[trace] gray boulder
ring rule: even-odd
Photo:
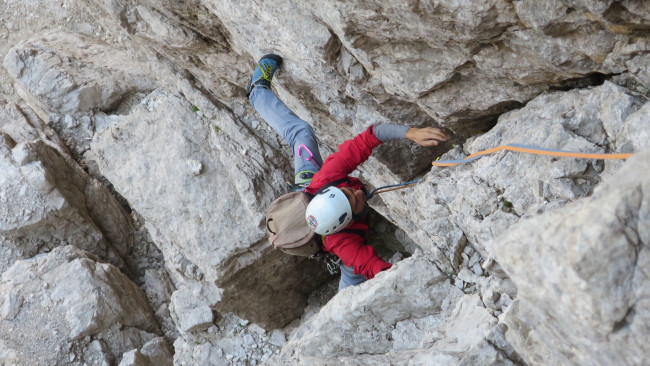
[[[592,196],[528,220],[523,220],[495,241],[494,250],[497,258],[519,289],[518,299],[505,319],[509,329],[505,336],[529,364],[619,364],[636,365],[645,363],[650,350],[647,345],[649,304],[646,298],[650,284],[644,270],[650,263],[647,248],[650,238],[650,201],[647,193],[650,188],[650,181],[647,174],[638,174],[650,169],[650,152],[646,150],[635,155],[615,174],[598,187]]]
[[[135,349],[124,354],[119,366],[173,366],[172,358],[172,354],[166,342],[161,336],[157,338],[155,338],[143,345],[141,349]]]
[[[58,364],[80,365],[89,362],[96,364],[109,364],[121,358],[122,354],[151,340],[159,330],[145,297],[141,290],[114,266],[100,262],[98,258],[72,246],[57,247],[50,253],[37,256],[31,259],[18,261],[0,277],[0,302],[1,356],[0,363],[7,364],[14,362],[33,365]]]
[[[72,114],[79,112],[87,112],[93,109],[108,111],[116,108],[122,101],[124,95],[152,88],[152,81],[138,73],[128,64],[129,57],[118,49],[110,46],[96,39],[91,40],[86,35],[54,32],[38,39],[22,42],[10,50],[4,60],[4,66],[17,81],[18,91],[46,121],[51,113]]]
[[[118,202],[103,185],[91,178],[57,145],[36,134],[31,136],[20,133],[16,130],[7,128],[7,133],[0,132],[0,163],[2,170],[0,189],[0,240],[3,244],[0,248],[0,273],[17,259],[28,258],[59,245],[73,244],[121,266],[122,256],[129,252],[133,241],[133,228],[128,217]]]
[[[279,356],[274,359],[278,364],[323,365],[352,363],[362,365],[395,363],[400,364],[413,364],[468,365],[479,361],[484,365],[519,364],[517,353],[502,339],[505,328],[486,306],[478,294],[465,294],[450,281],[449,276],[441,272],[430,259],[418,252],[414,256],[399,263],[390,270],[359,286],[347,289],[338,294],[313,317],[304,322],[293,334]]]

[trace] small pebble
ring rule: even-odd
[[[477,252],[475,252],[470,259],[469,262],[468,266],[471,267],[478,262],[480,258],[480,254]]]
[[[477,262],[472,266],[472,270],[477,276],[481,276],[483,275],[483,271],[480,265],[481,264]]]

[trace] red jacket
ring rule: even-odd
[[[337,187],[350,187],[356,189],[365,189],[363,184],[359,179],[349,176],[359,165],[368,159],[373,149],[381,144],[374,134],[374,125],[354,138],[346,141],[340,145],[338,151],[327,158],[319,172],[315,174],[312,181],[305,191],[313,195],[326,184],[343,178],[348,177],[349,181],[338,185]],[[384,261],[378,257],[373,247],[367,245],[364,238],[357,234],[341,232],[336,234],[325,236],[323,249],[338,256],[346,266],[353,266],[355,274],[362,274],[366,279],[371,279],[382,270],[390,268],[391,264]],[[367,234],[368,228],[366,220],[353,222],[345,229],[360,230]]]

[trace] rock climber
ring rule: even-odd
[[[362,133],[340,145],[338,151],[329,156],[324,164],[319,151],[315,134],[311,126],[296,115],[279,99],[271,89],[272,77],[284,61],[279,55],[269,54],[261,58],[246,89],[247,95],[252,105],[268,124],[276,130],[291,146],[294,156],[295,183],[305,186],[305,192],[314,195],[307,208],[306,217],[307,223],[316,234],[324,235],[323,250],[334,254],[341,259],[339,291],[346,287],[359,284],[374,277],[379,272],[390,268],[391,264],[382,260],[376,253],[373,247],[366,243],[363,235],[355,234],[351,231],[367,233],[368,227],[366,216],[368,209],[366,188],[359,179],[349,176],[360,164],[367,160],[373,149],[385,141],[406,138],[422,146],[434,146],[450,138],[442,130],[433,127],[415,128],[407,126],[387,124],[379,124],[371,126]],[[306,158],[301,155],[301,146],[311,154]],[[329,186],[333,182],[338,184]]]

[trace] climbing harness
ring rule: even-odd
[[[568,151],[543,148],[519,144],[508,144],[475,153],[463,159],[457,160],[439,160],[432,162],[432,165],[442,167],[453,166],[474,161],[484,156],[498,151],[505,150],[527,153],[541,155],[590,159],[626,159],[632,156],[632,153],[616,153],[612,154],[592,153],[587,153]]]
[[[309,258],[325,263],[328,271],[332,275],[339,273],[339,264],[341,263],[341,259],[337,256],[331,253],[323,251],[321,251],[309,257]]]
[[[339,273],[339,266],[341,262],[340,258],[332,254],[328,255],[325,260],[327,268],[330,274],[333,275]]]
[[[318,169],[320,169],[320,165],[313,159],[313,154],[306,145],[302,144],[298,146],[297,151],[297,155],[301,157],[302,159],[301,150],[302,149],[304,149],[309,155],[309,157],[303,158],[307,161],[310,161],[317,166]]]
[[[307,187],[308,187],[311,181],[306,181],[308,182],[297,183],[293,183],[285,182],[287,189],[289,192],[298,191],[302,191]]]

